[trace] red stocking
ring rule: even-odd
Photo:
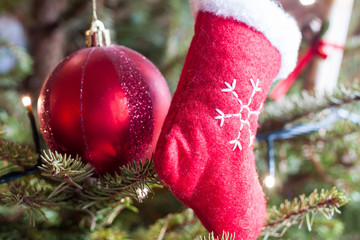
[[[154,157],[155,168],[160,177],[180,201],[192,208],[207,229],[219,236],[224,231],[236,234],[237,239],[256,239],[262,228],[266,214],[266,206],[263,192],[258,180],[252,147],[258,125],[257,120],[273,80],[277,77],[284,77],[294,68],[297,57],[297,52],[301,37],[295,22],[274,3],[268,0],[194,0],[192,4],[196,17],[195,34],[187,56],[183,71],[161,134]]]

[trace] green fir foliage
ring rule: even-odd
[[[360,99],[360,87],[359,83],[354,83],[350,88],[343,85],[340,85],[336,92],[330,95],[321,97],[317,97],[305,91],[300,94],[295,94],[285,97],[279,102],[271,102],[265,105],[264,111],[259,120],[261,126],[260,132],[266,132],[270,130],[281,129],[287,124],[295,121],[304,117],[311,117],[313,114],[332,107],[344,107],[344,105],[358,102]]]
[[[140,202],[149,195],[152,188],[160,184],[154,169],[153,162],[148,160],[144,163],[132,163],[127,166],[120,167],[117,174],[112,175],[108,174],[99,178],[92,178],[94,170],[89,164],[84,164],[79,157],[72,158],[71,156],[63,155],[56,152],[44,152],[41,156],[43,163],[39,168],[40,174],[24,177],[18,180],[9,182],[0,194],[0,201],[9,206],[23,206],[27,211],[27,216],[33,226],[38,216],[46,217],[43,208],[57,209],[57,211],[61,211],[65,208],[69,208],[83,213],[83,223],[93,229],[110,225],[123,209],[128,209],[132,211],[138,211],[132,204],[132,199]],[[24,168],[26,162],[23,156],[18,158],[24,160],[16,162],[19,168]],[[9,149],[3,148],[1,152],[4,156]],[[17,145],[20,154],[22,149]],[[11,167],[8,164],[5,168]]]
[[[78,156],[74,158],[66,155],[62,155],[56,152],[52,153],[50,150],[48,153],[44,151],[42,156],[43,164],[39,168],[41,171],[41,175],[42,175],[56,182],[59,182],[59,184],[49,196],[48,198],[50,199],[55,196],[62,192],[71,188],[82,190],[83,189],[80,184],[93,175],[93,169],[90,164],[84,164]]]
[[[4,175],[11,172],[19,171],[23,171],[29,168],[33,167],[37,164],[38,156],[31,148],[30,146],[16,143],[8,141],[4,139],[0,139],[0,176]]]
[[[164,240],[177,240],[196,239],[206,234],[206,231],[191,209],[187,209],[180,213],[170,214],[165,217],[160,219],[147,230],[139,231],[132,236],[136,239],[151,240],[153,239]]]
[[[134,163],[121,167],[115,174],[100,176],[94,175],[94,169],[88,164],[83,163],[79,157],[45,151],[39,156],[35,153],[26,112],[21,103],[21,96],[25,93],[30,93],[35,104],[42,81],[37,75],[49,75],[49,69],[44,70],[47,62],[41,59],[41,55],[32,56],[37,43],[48,44],[47,48],[63,57],[84,46],[83,31],[89,27],[91,19],[90,1],[70,0],[61,2],[66,6],[58,19],[49,19],[43,13],[60,11],[47,3],[51,0],[22,1],[18,0],[0,1],[0,13],[12,14],[23,22],[29,37],[29,49],[24,49],[0,39],[0,46],[12,52],[16,59],[16,65],[7,75],[0,75],[0,176],[29,169],[35,166],[40,156],[42,162],[36,173],[0,185],[0,239],[9,240],[27,239],[32,240],[44,239],[49,240],[128,240],[132,239],[151,240],[230,240],[235,236],[225,235],[220,239],[208,234],[192,210],[183,206],[161,185],[152,162]],[[359,127],[345,120],[340,120],[328,129],[287,140],[275,141],[276,175],[277,186],[273,189],[265,189],[269,206],[279,206],[268,209],[268,217],[261,239],[286,239],[349,240],[358,239],[360,235],[358,220],[360,213],[360,177],[359,173],[360,159],[360,136]],[[138,50],[155,63],[168,81],[171,91],[175,91],[184,60],[192,37],[194,20],[189,9],[188,1],[182,0],[120,1],[107,0],[99,2],[98,15],[112,31],[113,42]],[[300,92],[301,82],[279,103],[268,101],[261,116],[259,134],[299,124],[319,121],[327,116],[329,107],[344,108],[352,113],[359,114],[360,101],[360,47],[359,34],[360,0],[355,0],[354,12],[340,78],[340,86],[336,92],[323,98],[315,97],[307,92]],[[256,143],[255,152],[261,180],[268,174],[266,142]],[[351,200],[348,204],[344,192],[336,189],[343,189]],[[318,192],[313,189],[331,189]],[[342,214],[332,216],[341,209]],[[46,10],[47,4],[52,9]]]
[[[296,198],[291,202],[287,200],[278,207],[274,206],[268,210],[268,214],[263,233],[265,240],[271,237],[282,237],[289,228],[294,225],[298,225],[300,229],[304,225],[306,225],[308,230],[312,232],[312,226],[314,221],[314,217],[319,213],[329,220],[334,216],[334,213],[342,213],[338,209],[350,201],[344,194],[344,192],[339,192],[335,187],[328,191],[322,190],[320,193],[316,190],[307,197],[303,194],[298,198]]]
[[[99,178],[89,191],[85,191],[85,196],[95,201],[105,201],[111,199],[122,199],[128,197],[130,197],[140,202],[147,196],[152,186],[161,184],[156,174],[154,166],[152,161],[148,160],[143,164],[140,162],[133,162],[124,167],[120,167],[119,173],[112,174],[107,174]]]
[[[235,240],[236,238],[236,236],[231,234],[225,233],[223,233],[222,237],[219,239],[217,236],[216,238],[212,232],[207,238],[205,236],[204,238],[202,237],[199,238],[199,240]]]

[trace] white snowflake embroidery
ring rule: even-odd
[[[258,109],[259,110],[254,110],[250,109],[250,106],[254,97],[256,93],[262,90],[259,86],[259,80],[257,79],[255,83],[253,79],[250,79],[251,84],[253,89],[252,93],[246,105],[240,100],[238,95],[235,91],[236,85],[236,80],[235,78],[231,86],[228,82],[224,82],[227,88],[222,90],[223,93],[231,93],[236,99],[240,105],[239,112],[234,114],[227,114],[223,113],[220,109],[215,109],[219,116],[215,117],[216,120],[220,120],[220,127],[223,127],[226,119],[234,118],[238,118],[240,123],[239,130],[237,138],[228,143],[234,145],[233,150],[234,152],[238,148],[242,151],[243,147],[240,142],[241,134],[242,129],[243,131],[244,126],[248,126],[249,136],[249,147],[251,146],[256,136],[252,134],[249,119],[251,115],[257,116],[258,117],[261,112],[261,109],[263,105],[262,103]],[[248,113],[247,116],[242,116],[245,109]]]

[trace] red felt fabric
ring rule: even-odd
[[[262,228],[266,214],[266,205],[263,192],[259,182],[256,170],[252,145],[250,141],[250,131],[254,138],[258,125],[257,120],[258,116],[252,113],[260,108],[266,97],[272,82],[278,73],[281,63],[281,57],[277,49],[273,47],[263,34],[248,26],[231,18],[223,18],[207,12],[199,12],[196,20],[195,35],[191,44],[177,89],[175,93],[158,142],[154,157],[154,161],[157,173],[178,199],[193,209],[206,228],[217,235],[221,235],[223,231],[236,233],[236,239],[256,239]],[[242,123],[239,116],[224,118],[223,127],[220,119],[214,119],[221,115],[216,109],[220,110],[226,116],[230,114],[241,114]],[[239,137],[242,150],[238,147],[234,150],[235,143],[229,143]],[[235,91],[225,90],[232,86],[236,78]],[[253,94],[255,87],[258,91]],[[243,126],[240,132],[241,122]]]

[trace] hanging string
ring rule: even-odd
[[[92,0],[93,10],[93,21],[99,20],[98,19],[96,11],[96,0]]]
[[[304,54],[299,57],[298,64],[291,74],[285,79],[281,80],[275,87],[272,91],[269,96],[272,100],[279,101],[283,97],[284,97],[289,90],[298,78],[302,71],[317,57],[321,57],[323,59],[327,59],[329,54],[325,51],[329,48],[340,50],[344,51],[345,46],[336,44],[329,42],[324,41],[320,39],[316,39],[311,45],[305,52]]]
[[[285,129],[268,133],[257,135],[257,141],[267,141],[268,145],[269,170],[270,176],[275,176],[275,165],[274,142],[276,140],[285,139],[289,139],[293,138],[297,136],[303,135],[318,131],[322,129],[328,129],[340,119],[344,119],[349,121],[359,126],[360,126],[360,116],[356,114],[351,113],[346,110],[342,109],[331,109],[330,113],[324,120],[317,122],[313,123],[301,124],[288,129]]]

